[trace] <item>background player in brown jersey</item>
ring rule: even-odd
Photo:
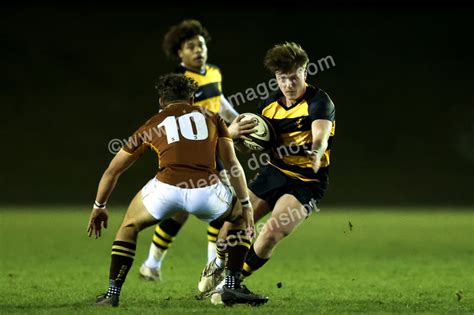
[[[252,121],[240,122],[241,118],[224,96],[222,90],[222,77],[219,67],[207,63],[208,55],[207,43],[211,40],[208,31],[196,20],[185,20],[180,23],[171,27],[164,38],[163,49],[168,57],[179,62],[176,72],[181,73],[197,82],[198,88],[194,94],[194,106],[199,106],[206,110],[219,114],[228,123],[236,121],[229,130],[232,136],[236,137],[250,133],[255,126]],[[164,220],[156,227],[152,242],[150,246],[148,258],[141,266],[139,271],[142,278],[155,281],[161,279],[161,265],[167,251],[172,244],[177,234],[188,218],[188,213],[183,212],[175,215],[171,218]],[[219,222],[208,225],[207,235],[208,241],[208,263],[216,256],[216,244],[217,234],[220,227]],[[217,159],[217,170],[222,173],[223,169],[222,163]],[[225,178],[223,173],[221,178]]]
[[[253,232],[253,212],[249,199],[244,172],[235,155],[233,144],[226,126],[220,116],[210,113],[203,113],[192,106],[192,98],[197,86],[193,80],[178,74],[172,74],[161,77],[157,85],[162,111],[151,118],[130,137],[127,143],[113,159],[101,178],[87,230],[89,235],[101,236],[102,228],[107,228],[108,214],[106,204],[121,174],[134,163],[145,149],[152,149],[157,153],[159,160],[159,169],[157,175],[147,183],[132,201],[113,242],[109,279],[109,287],[106,293],[97,297],[96,304],[118,306],[121,288],[130,269],[134,258],[138,233],[143,229],[179,212],[188,212],[209,223],[227,221],[230,228],[228,234],[239,240],[227,248],[226,275],[226,283],[223,298],[225,304],[241,303],[256,304],[266,303],[267,298],[250,292],[246,287],[240,285],[240,279],[243,263],[251,242],[250,237]],[[229,173],[229,179],[240,202],[236,202],[231,190],[220,181],[215,169],[216,150],[218,150],[226,169]]]
[[[335,133],[335,107],[328,95],[323,91],[306,83],[308,59],[306,52],[296,43],[285,43],[269,49],[264,60],[265,65],[276,77],[280,89],[261,102],[257,112],[269,120],[278,135],[271,151],[269,164],[261,169],[256,179],[249,184],[250,196],[254,210],[254,218],[256,222],[271,211],[271,217],[266,222],[256,240],[249,250],[244,266],[243,275],[248,276],[261,267],[269,260],[277,244],[296,229],[317,207],[327,188],[329,177],[330,145]],[[201,291],[208,292],[219,279],[219,273],[223,270],[214,265],[212,261],[205,269],[213,271],[202,275],[199,285]]]

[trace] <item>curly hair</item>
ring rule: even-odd
[[[162,47],[166,55],[170,58],[175,59],[179,59],[178,52],[181,48],[182,44],[186,41],[197,35],[203,36],[207,43],[211,40],[211,38],[207,30],[203,27],[199,21],[195,20],[184,20],[179,24],[173,25],[165,35]]]
[[[267,51],[266,55],[264,59],[264,65],[267,69],[273,73],[278,72],[288,73],[296,68],[302,67],[306,67],[308,63],[309,59],[307,54],[300,45],[293,42],[285,42],[285,43],[276,45]]]
[[[192,79],[185,76],[181,74],[175,74],[173,73],[160,76],[155,86],[159,96],[161,98],[165,101],[187,100],[193,97],[194,94],[198,88],[198,84]]]

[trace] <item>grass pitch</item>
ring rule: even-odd
[[[279,245],[269,263],[245,282],[252,290],[267,294],[270,298],[269,304],[256,308],[245,306],[223,307],[211,305],[209,301],[196,301],[197,282],[206,259],[206,225],[193,218],[188,221],[168,253],[163,268],[164,280],[160,283],[144,282],[138,279],[138,268],[147,255],[153,228],[143,231],[139,240],[136,259],[122,291],[121,304],[118,309],[96,308],[93,304],[96,295],[106,291],[112,239],[124,213],[124,208],[111,208],[109,227],[101,239],[87,239],[86,226],[90,209],[86,208],[0,208],[0,313],[111,313],[156,313],[165,314],[188,313],[225,314],[260,313],[377,313],[381,312],[474,313],[474,212],[469,210],[431,209],[326,209],[312,216],[292,235]]]

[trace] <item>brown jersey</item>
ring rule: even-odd
[[[151,148],[157,153],[159,161],[159,169],[156,177],[162,182],[172,185],[187,188],[197,188],[215,184],[218,180],[216,169],[216,151],[218,138],[225,138],[232,141],[226,126],[221,117],[208,111],[183,103],[168,106],[150,119],[131,136],[126,144],[122,149],[130,154],[140,154],[147,148]]]

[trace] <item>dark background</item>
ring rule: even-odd
[[[392,5],[387,7],[368,5],[285,3],[271,6],[245,4],[232,6],[201,5],[177,7],[125,5],[121,4],[96,6],[89,4],[61,6],[47,5],[3,5],[0,15],[1,67],[1,146],[0,202],[6,204],[45,204],[92,203],[100,176],[111,158],[107,145],[112,138],[126,138],[158,109],[153,86],[157,76],[173,69],[175,64],[166,59],[160,45],[169,26],[187,18],[200,19],[214,38],[209,44],[209,61],[221,67],[224,75],[224,93],[230,96],[271,78],[261,64],[267,49],[279,42],[292,41],[300,43],[313,61],[331,54],[337,66],[309,78],[309,82],[320,87],[330,95],[337,107],[337,126],[331,173],[331,186],[323,205],[473,205],[472,183],[474,159],[473,54],[472,33],[473,9],[467,6]],[[115,203],[126,203],[156,171],[155,155],[150,153],[138,162],[121,179],[111,201]],[[251,102],[237,107],[238,112],[253,111],[257,103]]]

